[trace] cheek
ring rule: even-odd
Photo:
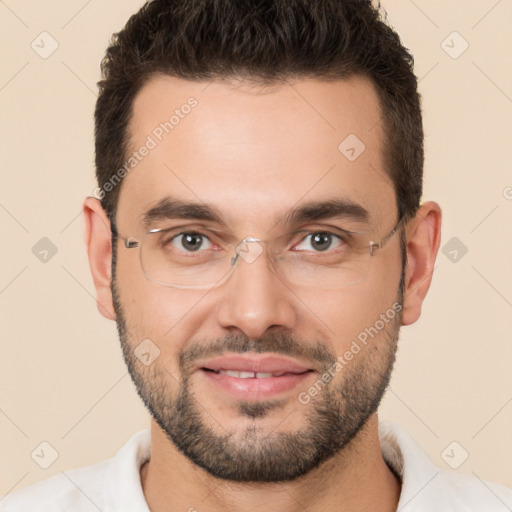
[[[382,315],[394,316],[395,312],[393,306],[397,300],[400,277],[400,266],[395,258],[388,266],[383,262],[382,268],[374,268],[362,282],[338,291],[325,290],[314,293],[309,292],[307,303],[309,307],[316,315],[318,321],[326,326],[325,335],[332,340],[333,347],[338,354],[343,353],[359,335],[379,321]]]
[[[180,351],[193,334],[193,327],[198,325],[197,316],[201,309],[201,295],[197,292],[168,288],[157,285],[146,278],[137,259],[123,261],[120,257],[117,267],[117,286],[120,303],[132,346],[145,339],[149,339],[153,341],[167,358]]]

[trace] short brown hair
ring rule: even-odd
[[[161,73],[190,80],[210,80],[222,78],[238,78],[269,83],[299,78],[334,80],[359,75],[369,78],[375,85],[379,96],[386,140],[384,140],[386,169],[395,186],[399,215],[413,216],[418,208],[422,191],[423,159],[423,127],[417,83],[413,70],[413,58],[381,15],[381,10],[369,0],[153,0],[145,4],[112,39],[101,65],[102,75],[95,112],[96,176],[101,190],[124,164],[130,139],[128,131],[134,98],[150,77]],[[120,186],[113,186],[101,194],[102,206],[114,221]]]

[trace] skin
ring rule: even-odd
[[[171,77],[153,77],[136,97],[130,129],[132,149],[140,147],[153,130],[192,95],[199,103],[123,181],[116,217],[118,232],[138,240],[143,233],[142,214],[166,195],[216,206],[239,241],[248,235],[266,240],[275,232],[276,221],[299,204],[344,196],[364,206],[370,214],[370,222],[380,236],[387,234],[398,220],[395,191],[384,170],[382,152],[383,130],[376,91],[369,81],[360,77],[331,82],[307,79],[262,88],[239,82],[189,82]],[[117,285],[133,348],[146,337],[156,342],[162,354],[155,362],[169,374],[166,386],[172,396],[177,393],[179,374],[175,355],[199,340],[215,340],[234,332],[256,339],[279,329],[305,340],[320,340],[337,354],[342,356],[359,333],[374,322],[395,303],[401,274],[400,239],[396,235],[373,257],[366,280],[343,290],[323,290],[287,287],[269,271],[263,256],[250,265],[238,265],[229,279],[221,286],[210,291],[164,288],[149,281],[141,270],[138,252],[118,246]],[[153,512],[172,510],[278,510],[282,512],[309,510],[396,511],[401,485],[382,459],[378,435],[378,418],[375,412],[345,448],[305,476],[288,482],[242,484],[214,478],[180,453],[153,419],[151,459],[140,472],[147,503]],[[307,390],[318,376],[280,397],[283,405],[257,420],[240,415],[233,401],[194,375],[191,380],[192,390],[201,397],[202,417],[216,432],[241,430],[256,422],[262,433],[297,431],[304,423],[308,408],[297,401],[298,392]],[[426,202],[406,227],[408,257],[401,324],[410,325],[420,317],[422,303],[428,290],[440,239],[441,211],[436,203]],[[111,288],[111,234],[108,220],[97,199],[87,198],[84,204],[87,248],[100,312],[108,318],[116,319]],[[362,139],[367,149],[352,163],[338,151],[338,145],[351,133]],[[374,342],[391,343],[380,333]]]

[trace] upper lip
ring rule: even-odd
[[[207,369],[216,371],[223,370],[230,370],[243,372],[266,373],[295,373],[299,374],[313,369],[306,366],[298,361],[285,357],[272,354],[234,354],[230,355],[224,355],[199,363],[197,369]]]

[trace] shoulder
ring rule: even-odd
[[[382,453],[385,460],[402,479],[402,489],[398,509],[402,512],[439,512],[440,508],[445,512],[451,511],[462,512],[506,512],[512,510],[512,490],[504,486],[486,481],[475,475],[463,475],[444,470],[435,466],[429,458],[406,431],[395,425],[388,423],[380,423],[379,430]]]
[[[64,471],[6,496],[0,499],[0,511],[5,512],[23,512],[27,511],[36,512],[57,512],[71,510],[75,512],[87,512],[101,508],[101,484],[104,480],[111,464],[111,459],[94,465],[69,471]]]
[[[464,475],[452,473],[440,469],[437,477],[432,482],[432,488],[428,491],[430,500],[436,500],[440,503],[446,502],[456,508],[452,510],[478,512],[509,512],[512,508],[512,490],[504,486],[494,483],[485,481],[479,477],[471,475]]]
[[[63,471],[47,479],[0,498],[0,512],[89,512],[121,510],[128,512],[130,510],[148,511],[140,481],[140,466],[150,457],[150,434],[148,429],[134,435],[126,444],[121,447],[114,457],[90,466],[68,471]]]

